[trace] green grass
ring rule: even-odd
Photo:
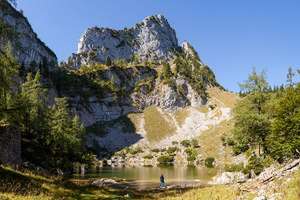
[[[299,200],[300,198],[300,170],[298,170],[295,174],[292,179],[287,185],[286,187],[283,187],[283,192],[286,200]]]
[[[40,176],[36,175],[31,172],[24,172],[16,171],[6,167],[0,167],[0,199],[18,200],[20,199],[31,200],[44,199],[42,200],[55,199],[85,200],[104,199],[129,199],[124,197],[127,193],[133,199],[140,199],[148,196],[148,194],[144,194],[133,190],[121,190],[110,188],[101,188],[90,186],[89,181],[87,180],[65,179],[54,177],[50,177]]]

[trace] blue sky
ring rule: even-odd
[[[254,66],[257,70],[265,69],[271,85],[285,83],[287,67],[300,68],[300,11],[300,0],[212,0],[208,1],[196,0],[19,0],[18,8],[22,9],[40,38],[55,52],[60,60],[65,60],[72,52],[76,52],[78,42],[81,35],[87,28],[95,25],[119,29],[132,26],[147,16],[155,14],[162,14],[166,16],[170,24],[176,31],[180,42],[186,40],[190,42],[198,52],[203,62],[209,65],[215,73],[219,82],[228,90],[239,91],[238,83],[244,81]]]

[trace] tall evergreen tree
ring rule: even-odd
[[[262,146],[264,149],[266,137],[269,131],[270,125],[269,121],[268,116],[265,109],[268,98],[268,94],[266,92],[268,88],[268,84],[264,72],[258,75],[254,69],[248,79],[244,83],[240,84],[241,90],[249,94],[241,102],[236,108],[234,113],[235,121],[235,125],[234,134],[236,141],[236,145],[235,150],[237,154],[250,148],[254,148],[258,147],[259,154],[261,154]]]

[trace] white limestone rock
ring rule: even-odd
[[[7,45],[7,41],[11,42],[13,52],[19,63],[24,65],[25,68],[29,68],[31,63],[34,62],[38,64],[47,61],[48,66],[51,62],[53,66],[57,63],[57,59],[55,54],[39,39],[26,18],[6,1],[0,1],[0,21],[5,24],[9,26],[16,32],[16,36],[12,39],[8,38],[0,38],[0,48],[3,49]],[[53,68],[49,68],[50,71]]]
[[[226,184],[241,183],[246,182],[247,178],[242,172],[223,172],[221,175],[214,177],[212,181],[211,180],[211,184]]]
[[[148,60],[157,61],[167,60],[172,57],[175,49],[180,48],[178,45],[178,41],[174,29],[169,24],[165,17],[161,15],[156,15],[154,16],[146,17],[143,21],[128,29],[126,28],[122,30],[116,30],[108,28],[102,28],[96,27],[88,28],[86,32],[82,36],[78,45],[77,53],[72,55],[69,59],[70,64],[77,68],[81,65],[84,65],[96,62],[103,63],[108,57],[113,60],[118,59],[130,60],[135,55],[142,61]]]

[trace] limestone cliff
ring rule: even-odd
[[[116,30],[108,28],[101,28],[97,27],[89,28],[82,36],[78,45],[78,51],[68,60],[76,67],[80,67],[80,65],[85,65],[92,62],[104,62],[108,57],[113,60],[120,59],[131,60],[135,55],[142,61],[148,60],[157,61],[168,60],[174,55],[174,51],[179,47],[175,31],[169,24],[165,17],[161,15],[156,15],[145,18],[142,22],[138,23],[133,28],[126,28],[122,30]]]
[[[1,29],[0,40],[0,49],[3,49],[7,45],[8,41],[12,47],[13,52],[20,64],[24,65],[24,67],[28,69],[32,63],[38,64],[47,62],[46,63],[50,70],[57,62],[57,59],[55,54],[38,38],[37,34],[33,31],[31,26],[28,21],[21,12],[19,12],[14,8],[5,0],[0,0],[0,25]]]

